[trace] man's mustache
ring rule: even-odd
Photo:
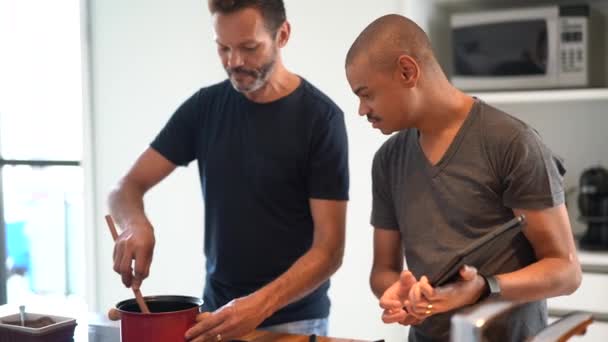
[[[237,68],[227,69],[227,71],[229,75],[238,74],[243,74],[248,75],[254,77],[258,77],[259,73],[255,70],[252,70],[241,67],[235,67]]]
[[[379,121],[380,119],[381,118],[372,113],[370,113],[366,115],[368,120],[368,121],[372,122],[370,121]]]

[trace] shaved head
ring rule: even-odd
[[[399,57],[405,54],[413,58],[422,68],[429,69],[434,69],[438,65],[434,56],[430,42],[427,35],[416,23],[409,19],[400,15],[391,14],[380,17],[367,26],[356,39],[349,50],[346,59],[346,66],[348,66],[356,59],[360,57],[366,57],[371,64],[382,69],[390,68],[394,66]]]
[[[428,36],[418,25],[411,20],[399,15],[391,14],[376,19],[361,32],[352,45],[346,57],[345,74],[351,89],[359,101],[359,116],[365,116],[375,129],[379,130],[384,134],[389,134],[409,128],[415,127],[427,134],[437,128],[445,129],[445,124],[436,118],[444,118],[443,113],[450,113],[456,110],[465,117],[468,112],[473,99],[452,86],[435,57]]]

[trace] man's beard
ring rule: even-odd
[[[267,63],[256,69],[250,69],[242,67],[231,68],[231,69],[226,68],[226,71],[233,87],[238,91],[242,93],[250,93],[258,90],[263,87],[266,83],[276,63],[276,54],[274,54]],[[238,74],[250,76],[254,79],[252,83],[243,84],[236,81],[233,76]]]

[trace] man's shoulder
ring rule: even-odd
[[[225,80],[209,85],[201,87],[198,92],[199,94],[204,95],[215,94],[223,92],[230,90],[231,85],[229,80],[225,78]]]
[[[337,104],[326,94],[317,87],[307,80],[305,78],[301,77],[302,86],[304,95],[303,99],[308,102],[312,106],[317,107],[321,109],[320,113],[326,113],[330,115],[343,115],[343,112]]]
[[[486,124],[497,125],[504,127],[513,127],[517,129],[520,129],[527,126],[527,124],[513,115],[514,113],[508,113],[481,100],[477,99],[476,101],[480,109],[480,114]]]
[[[416,129],[405,129],[394,134],[389,137],[380,147],[375,153],[374,162],[375,163],[404,155],[410,147],[409,140],[410,134],[416,134]]]
[[[525,132],[528,132],[533,129],[526,123],[513,115],[484,102],[478,100],[480,120],[479,121],[480,125],[479,130],[485,142],[492,144],[508,144],[514,139]]]
[[[213,84],[200,87],[187,101],[192,104],[197,114],[204,112],[210,115],[210,109],[224,106],[233,99],[232,85],[228,79]]]

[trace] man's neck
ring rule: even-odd
[[[431,109],[421,116],[422,119],[418,126],[421,136],[425,136],[429,139],[435,139],[447,135],[451,135],[458,130],[466,119],[474,103],[474,99],[468,95],[454,88],[450,88],[447,92],[443,92],[441,96],[434,96],[437,101],[427,107]]]
[[[277,63],[268,80],[261,88],[253,92],[245,93],[243,94],[251,101],[258,103],[267,103],[275,101],[290,94],[292,92],[299,86],[301,80],[298,76],[290,72],[281,64]]]
[[[459,91],[452,89],[455,91],[447,93],[445,97],[436,97],[439,99],[429,112],[424,114],[424,124],[419,126],[420,133],[419,142],[423,152],[431,165],[436,165],[443,157],[448,150],[467,117],[474,103],[474,99]]]

